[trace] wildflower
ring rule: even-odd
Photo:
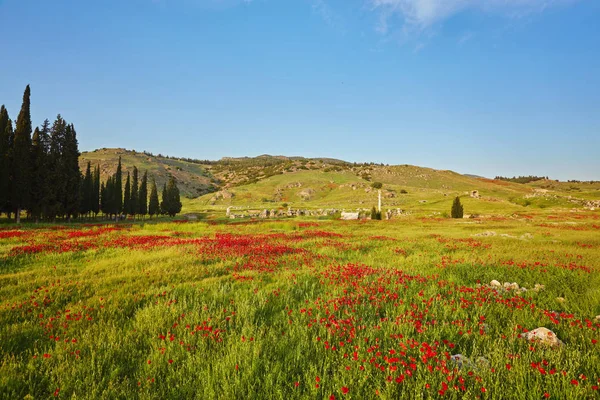
[[[341,390],[343,394],[347,394],[349,391],[349,389],[348,388],[344,386],[344,387],[341,388]]]

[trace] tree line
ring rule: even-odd
[[[116,174],[101,183],[99,166],[92,168],[89,161],[84,175],[80,172],[77,135],[74,125],[69,123],[59,114],[51,125],[47,118],[41,126],[32,131],[31,113],[31,91],[29,85],[25,89],[21,108],[14,126],[4,105],[0,106],[0,213],[5,213],[10,220],[14,213],[16,222],[20,224],[21,214],[24,210],[29,218],[36,221],[45,220],[54,221],[57,217],[69,220],[82,216],[96,216],[101,211],[105,216],[128,215],[150,215],[167,214],[173,216],[181,211],[181,202],[178,188],[173,176],[163,188],[162,202],[158,202],[158,193],[154,179],[150,189],[150,197],[148,201],[148,177],[146,171],[138,184],[138,170],[134,167],[133,178],[128,173],[125,194],[122,190],[122,168],[120,159]]]
[[[100,187],[100,206],[103,214],[109,216],[129,215],[133,217],[149,215],[153,216],[161,214],[174,216],[180,212],[182,207],[179,190],[172,175],[168,182],[164,184],[161,197],[163,201],[159,201],[157,184],[153,178],[150,187],[150,193],[148,193],[148,175],[146,170],[140,181],[139,170],[134,165],[132,175],[128,171],[124,189],[121,159],[120,156],[115,174],[109,177]],[[89,161],[85,174],[91,167]]]
[[[529,175],[531,176],[519,176],[517,177],[513,176],[512,178],[500,176],[497,176],[493,179],[498,180],[507,181],[509,182],[525,184],[528,183],[541,180],[548,180],[548,177],[539,176],[535,176]]]

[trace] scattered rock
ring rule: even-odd
[[[501,283],[500,282],[496,280],[493,280],[490,282],[490,286],[498,287],[502,287]]]
[[[530,233],[526,233],[520,236],[521,241],[522,240],[528,240],[533,239],[533,235]]]
[[[484,231],[486,232],[482,232],[477,234],[472,235],[475,237],[492,237],[497,235],[496,232],[492,231]]]
[[[309,188],[308,188],[299,192],[298,195],[304,199],[302,200],[310,200],[312,196],[315,192],[313,189]]]
[[[559,347],[565,344],[558,338],[554,332],[544,327],[540,327],[531,331],[523,333],[518,336],[532,342],[540,342],[544,344],[548,345],[552,347]]]
[[[359,213],[357,212],[342,212],[341,215],[341,220],[358,220],[359,218]]]

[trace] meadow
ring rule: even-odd
[[[148,220],[134,223],[6,226],[0,229],[0,398],[196,399],[372,399],[462,398],[469,399],[591,399],[600,396],[600,212],[547,211],[543,213],[457,220],[411,216],[389,221],[351,221],[295,219],[235,222],[216,219],[193,221]],[[520,336],[543,326],[553,331],[563,344],[556,347]]]

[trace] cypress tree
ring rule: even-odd
[[[78,161],[80,154],[78,148],[78,144],[76,136],[76,132],[73,124],[67,125],[65,145],[63,149],[63,155],[64,177],[66,185],[66,190],[64,194],[64,207],[67,217],[70,222],[72,217],[76,217],[79,211],[80,192],[81,174]]]
[[[148,212],[148,199],[147,176],[147,171],[145,171],[143,176],[141,182],[138,193],[138,212],[143,218]]]
[[[451,217],[454,218],[463,218],[464,212],[464,210],[459,197],[457,196],[454,200],[452,205],[451,212]]]
[[[12,123],[10,120],[8,112],[3,104],[0,108],[0,213],[7,210],[9,203],[10,195],[9,197],[10,189],[10,151],[12,131]]]
[[[31,171],[31,162],[30,157],[32,126],[30,108],[30,88],[27,84],[23,97],[22,107],[17,119],[14,137],[12,164],[12,201],[16,214],[16,222],[20,224],[20,213],[22,209],[26,209],[29,205],[30,199]]]
[[[130,210],[130,214],[134,216],[138,213],[138,203],[139,199],[138,194],[139,187],[138,178],[138,169],[134,165],[133,170],[131,187]]]
[[[123,212],[130,215],[132,214],[131,209],[131,187],[130,178],[130,174],[128,171],[127,175],[124,193],[123,204]]]
[[[114,195],[116,210],[115,214],[121,213],[123,211],[123,205],[122,201],[123,201],[122,178],[122,172],[121,157],[119,157],[118,165],[115,177],[114,188]]]
[[[166,192],[166,196],[168,200],[165,209],[166,214],[173,217],[181,211],[182,205],[180,198],[180,193],[175,181],[174,177],[171,177],[165,190]]]
[[[83,179],[82,187],[81,204],[81,214],[90,214],[93,208],[94,184],[91,169],[91,163],[89,160],[86,167],[85,175]]]
[[[50,146],[47,159],[48,161],[48,169],[47,212],[49,218],[54,219],[59,215],[64,215],[63,199],[66,188],[66,183],[64,171],[62,154],[66,139],[66,123],[59,113],[51,128],[50,139]]]
[[[151,191],[149,201],[148,212],[151,216],[160,214],[160,207],[157,189],[156,183],[153,177],[152,182]]]
[[[91,210],[94,214],[95,218],[100,210],[100,199],[101,191],[100,172],[100,168],[98,164],[94,170],[93,181],[92,207]]]
[[[30,192],[30,199],[31,201],[29,211],[32,217],[38,222],[42,216],[47,201],[46,196],[47,174],[46,159],[47,155],[42,136],[42,132],[36,127],[32,140],[31,158],[32,170]]]
[[[167,190],[167,186],[166,181],[163,187],[161,196],[162,200],[160,206],[161,215],[162,214],[168,214],[168,209],[170,208],[169,203],[170,198],[169,198]]]
[[[107,204],[108,206],[106,188],[104,182],[102,182],[100,186],[100,205],[99,207],[102,212],[105,216],[108,214],[108,209]]]

